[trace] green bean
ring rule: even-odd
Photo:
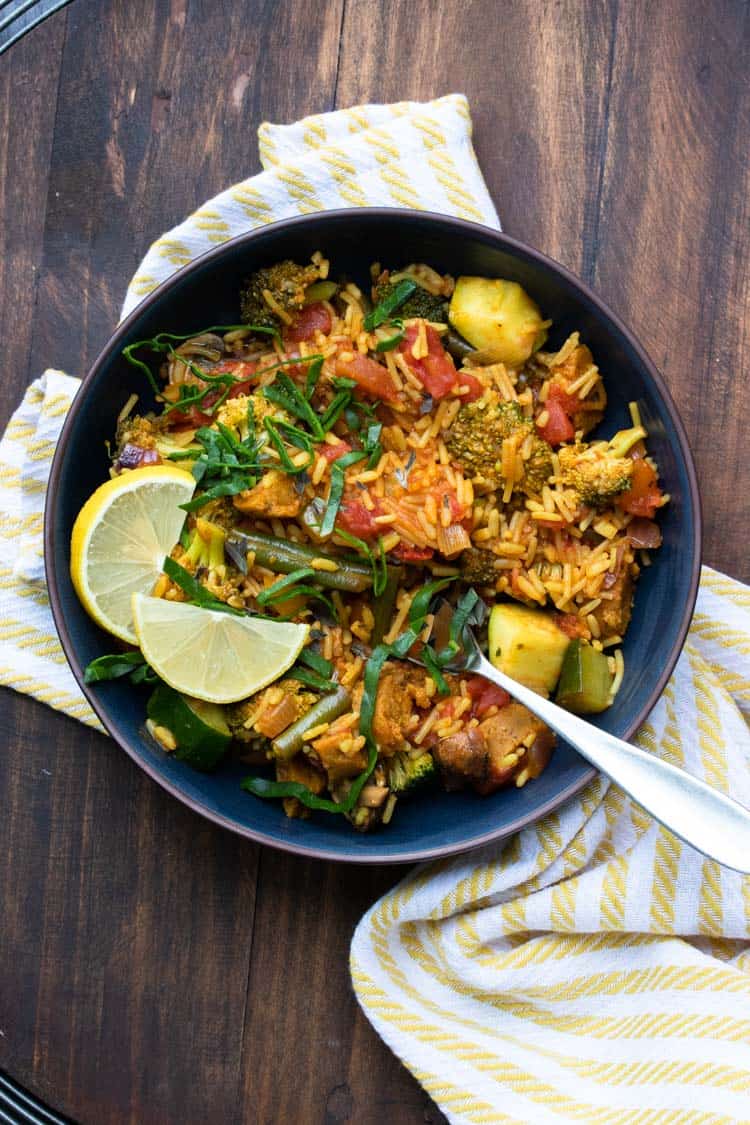
[[[272,750],[276,757],[285,760],[290,759],[304,747],[304,734],[321,724],[329,723],[349,709],[351,705],[351,695],[346,688],[339,686],[335,691],[322,697],[298,720],[281,733],[272,743]]]
[[[452,329],[450,329],[443,338],[443,344],[454,359],[462,360],[476,350],[470,343]]]
[[[388,567],[386,584],[381,596],[377,598],[373,607],[374,624],[372,632],[371,643],[373,647],[381,643],[389,627],[395,604],[397,592],[403,576],[403,571],[401,567]]]
[[[227,538],[227,544],[245,554],[252,551],[258,564],[280,573],[290,573],[298,569],[311,566],[312,561],[322,557],[329,558],[337,564],[338,569],[334,571],[313,568],[317,584],[323,587],[352,593],[370,589],[373,580],[371,567],[355,559],[338,556],[325,555],[319,550],[262,534],[233,531]]]

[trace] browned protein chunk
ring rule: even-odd
[[[337,738],[328,738],[324,735],[319,739],[315,740],[311,753],[315,756],[326,773],[331,786],[347,778],[356,776],[363,771],[367,763],[367,755],[363,747],[348,753],[341,749],[343,736],[339,734]]]
[[[545,724],[519,703],[513,701],[477,726],[438,741],[433,752],[440,769],[446,789],[456,789],[471,785],[479,794],[490,794],[510,782],[527,764],[528,743],[533,746],[531,776],[538,776],[548,761],[556,737]],[[508,761],[508,756],[518,754],[517,760]]]
[[[304,754],[300,753],[288,761],[276,760],[276,777],[279,782],[299,782],[313,793],[317,795],[323,792],[326,786],[325,776],[308,760]],[[305,818],[309,816],[309,810],[295,797],[285,797],[282,802],[285,814],[290,818]]]
[[[617,578],[614,584],[608,589],[604,589],[599,593],[603,600],[593,613],[599,625],[602,640],[615,636],[623,636],[630,622],[634,589],[633,579],[626,568]]]
[[[274,469],[268,471],[254,488],[242,491],[233,497],[233,505],[242,512],[272,518],[293,518],[299,514],[302,504],[301,496],[296,490],[293,477]]]
[[[529,742],[538,738],[546,729],[545,724],[521,704],[512,701],[508,705],[502,708],[494,715],[483,721],[478,727],[488,747],[490,761],[486,780],[475,787],[482,794],[490,793],[509,782],[523,767],[523,759],[519,762],[508,761],[508,756],[526,749]]]
[[[606,405],[606,393],[602,383],[599,383],[592,395],[583,400],[572,415],[572,421],[575,428],[586,434],[602,420]],[[562,363],[554,366],[549,370],[555,380],[566,386],[581,376],[594,363],[591,351],[584,345],[578,345]]]
[[[275,763],[277,780],[281,782],[293,781],[303,784],[315,794],[320,794],[326,787],[326,777],[308,758],[304,753],[300,753],[288,760],[277,759]]]
[[[379,679],[372,729],[375,740],[381,753],[387,757],[406,748],[405,731],[416,709],[430,707],[431,701],[425,689],[426,672],[400,664],[388,664],[383,670]]]
[[[477,727],[466,729],[448,737],[438,740],[432,753],[440,769],[443,783],[446,790],[456,790],[464,788],[468,784],[480,784],[486,781],[489,773],[490,757],[487,743]]]

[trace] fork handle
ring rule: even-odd
[[[542,720],[598,769],[604,773],[659,822],[691,846],[728,867],[745,874],[750,874],[750,810],[683,770],[596,727],[539,695],[498,670],[482,655],[471,662],[471,669],[504,689]]]

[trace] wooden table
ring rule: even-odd
[[[0,335],[3,361],[0,424],[4,425],[28,382],[48,364],[83,374],[116,323],[126,284],[149,242],[218,190],[257,170],[256,126],[371,100],[424,99],[459,88],[471,98],[478,156],[507,231],[550,253],[589,282],[634,329],[665,374],[688,428],[703,484],[707,562],[750,580],[748,406],[748,19],[743,0],[694,4],[690,0],[565,2],[466,0],[227,2],[191,0],[76,0],[0,58],[0,239]],[[0,715],[0,1066],[79,1122],[189,1125],[200,1122],[410,1124],[443,1118],[372,1031],[354,1001],[346,967],[349,942],[357,918],[403,873],[311,862],[261,848],[213,827],[169,798],[109,741],[27,699],[3,691]]]

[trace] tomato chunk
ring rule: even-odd
[[[380,530],[379,526],[374,521],[374,517],[378,514],[377,509],[368,510],[362,502],[357,500],[344,500],[339,509],[336,520],[336,525],[348,533],[364,540],[376,538]]]
[[[544,426],[536,425],[540,436],[552,446],[556,446],[573,438],[576,430],[569,416],[579,404],[576,396],[568,396],[563,388],[557,384],[552,384],[549,389],[547,400],[544,405],[548,415],[548,419]]]
[[[419,333],[419,324],[409,324],[405,331],[405,336],[399,346],[399,351],[404,357],[407,364],[420,381],[427,392],[433,399],[438,400],[447,396],[457,384],[457,374],[453,360],[441,345],[439,336],[436,330],[426,323],[425,328],[428,355],[418,359],[414,357],[412,349]]]
[[[656,472],[645,459],[634,460],[630,487],[617,498],[617,505],[624,511],[639,517],[651,518],[659,506],[663,494],[657,483]]]
[[[318,451],[327,461],[332,462],[343,456],[352,450],[352,446],[344,440],[335,445],[323,444],[319,447]]]
[[[475,401],[481,397],[484,389],[482,384],[477,377],[465,371],[460,371],[457,375],[457,381],[460,388],[468,387],[468,392],[461,396],[462,403],[467,403]]]
[[[345,360],[339,356],[336,360],[336,375],[352,379],[366,394],[386,402],[394,402],[398,400],[398,392],[386,367],[372,359],[360,353],[355,353],[351,359]]]
[[[296,342],[306,341],[312,339],[317,331],[326,334],[330,333],[332,321],[329,311],[324,304],[317,302],[304,307],[295,314],[292,324],[285,329],[283,334],[285,341]]]
[[[393,549],[390,553],[393,558],[405,563],[416,563],[428,561],[434,556],[434,549],[427,547],[420,547],[400,541]]]
[[[473,702],[472,711],[478,719],[493,706],[500,708],[507,706],[511,700],[509,693],[502,688],[492,683],[481,676],[475,675],[467,679],[466,688],[469,695]]]
[[[197,429],[203,426],[209,425],[214,421],[212,416],[200,410],[197,406],[193,405],[186,411],[176,409],[170,412],[167,416],[169,420],[168,425],[168,430],[178,431],[190,429]]]
[[[257,363],[240,360],[224,360],[215,365],[211,372],[212,375],[221,374],[231,374],[239,381],[248,381],[257,371]]]

